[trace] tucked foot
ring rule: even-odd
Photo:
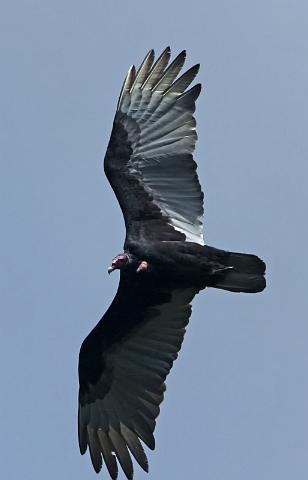
[[[148,270],[149,266],[148,262],[146,261],[141,261],[141,262],[138,267],[136,271],[138,273],[143,272]]]

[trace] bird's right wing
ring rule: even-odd
[[[193,116],[196,101],[201,89],[200,83],[187,90],[197,73],[200,65],[192,67],[176,80],[185,60],[186,52],[181,52],[168,67],[171,49],[167,48],[152,66],[154,59],[154,53],[151,49],[136,74],[134,66],[130,69],[124,82],[118,105],[111,136],[104,162],[105,172],[121,206],[126,224],[127,239],[137,241],[141,238],[155,240],[175,240],[195,242],[203,245],[203,196],[196,171],[196,164],[193,159],[193,153],[197,137],[195,120]]]
[[[100,470],[104,461],[113,480],[117,477],[118,468],[117,459],[129,480],[134,475],[130,452],[141,466],[147,472],[148,464],[140,439],[150,448],[154,449],[154,436],[155,420],[159,413],[159,406],[163,399],[165,388],[165,380],[180,349],[191,312],[190,303],[197,292],[197,288],[175,288],[157,285],[136,275],[132,277],[122,272],[120,284],[115,299],[102,319],[85,340],[81,346],[79,365],[80,390],[79,395],[79,444],[82,455],[88,447],[95,472]]]

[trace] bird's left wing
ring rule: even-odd
[[[191,312],[190,303],[197,292],[197,288],[174,288],[166,286],[158,286],[151,281],[129,276],[126,272],[121,272],[121,279],[117,293],[111,305],[104,316],[82,344],[79,361],[80,390],[79,395],[79,442],[81,453],[85,453],[88,446],[94,469],[97,473],[105,463],[112,479],[117,477],[119,462],[128,479],[133,478],[133,469],[130,452],[144,470],[148,471],[148,463],[140,439],[150,448],[154,449],[154,438],[155,420],[159,413],[159,406],[163,399],[165,388],[164,382],[180,349]]]
[[[187,90],[197,73],[200,65],[192,67],[176,80],[185,60],[186,52],[181,52],[168,67],[171,49],[167,48],[152,66],[154,59],[154,51],[150,51],[136,73],[134,66],[130,69],[124,82],[104,163],[106,175],[119,201],[125,220],[127,240],[177,240],[194,242],[204,245],[202,220],[203,212],[203,196],[196,171],[196,164],[192,157],[197,137],[195,120],[193,116],[196,101],[201,89],[200,83]]]

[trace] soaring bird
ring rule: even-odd
[[[104,161],[104,170],[122,210],[126,228],[124,250],[113,259],[108,271],[120,270],[120,281],[116,295],[106,313],[82,343],[79,358],[79,377],[80,383],[78,420],[79,444],[82,455],[89,449],[94,470],[98,473],[105,464],[112,479],[117,479],[119,463],[128,479],[133,479],[132,455],[144,470],[148,472],[148,463],[143,444],[152,449],[156,446],[153,434],[165,390],[165,380],[179,352],[191,312],[191,304],[195,295],[207,286],[235,292],[261,292],[265,287],[265,263],[254,255],[228,252],[205,245],[203,235],[203,195],[198,179],[193,153],[197,137],[194,115],[195,103],[201,91],[200,83],[188,89],[198,73],[199,65],[195,65],[179,77],[186,55],[184,50],[170,63],[170,48],[166,48],[154,64],[154,50],[149,51],[137,72],[134,66],[130,68],[124,81],[118,102],[111,135]]]

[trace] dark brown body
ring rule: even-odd
[[[265,263],[254,255],[228,252],[208,246],[203,246],[191,242],[173,241],[153,242],[144,243],[128,242],[126,251],[131,255],[130,271],[142,261],[148,262],[148,272],[139,272],[139,275],[152,275],[160,279],[165,277],[178,284],[202,288],[208,286],[225,289],[232,291],[255,292],[262,291],[266,284],[264,275],[265,269]]]

